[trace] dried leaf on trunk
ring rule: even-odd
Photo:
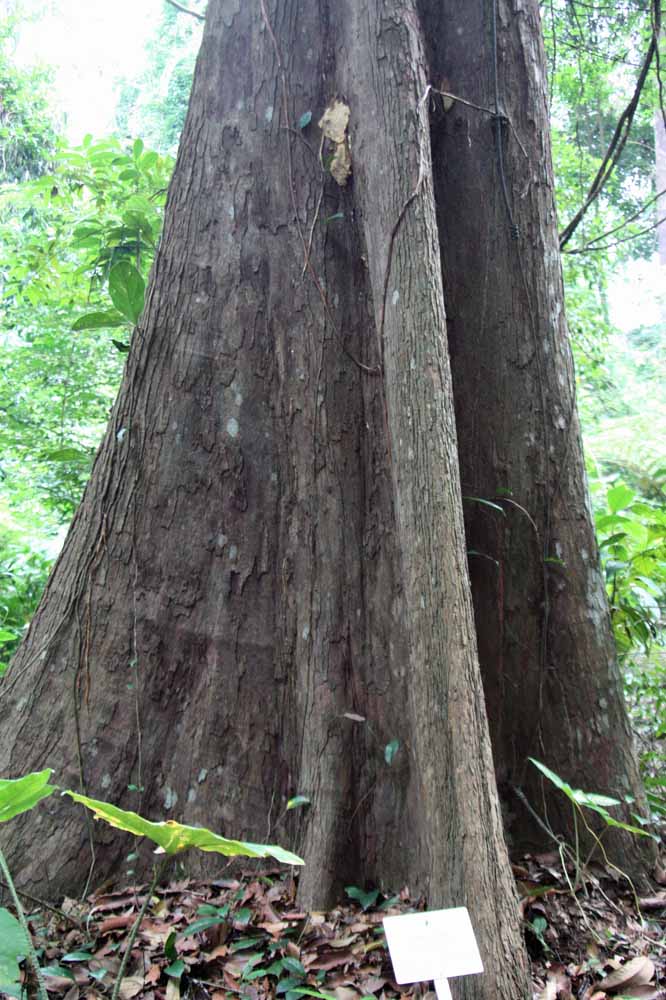
[[[326,138],[337,144],[343,143],[345,139],[347,127],[350,115],[350,109],[345,103],[336,98],[334,98],[324,112],[318,123]],[[344,713],[348,717],[352,718],[352,713]]]

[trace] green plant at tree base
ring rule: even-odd
[[[276,845],[265,845],[228,839],[204,827],[187,826],[174,821],[152,822],[137,814],[66,789],[63,793],[93,812],[95,819],[100,819],[113,827],[150,840],[157,845],[155,853],[164,854],[163,863],[154,867],[152,879],[142,906],[131,929],[113,990],[112,1000],[117,1000],[121,983],[137,933],[157,885],[175,857],[193,848],[230,857],[272,858],[284,864],[300,865],[304,863],[300,857]],[[45,982],[32,942],[28,925],[5,858],[0,849],[0,869],[12,896],[18,921],[6,910],[0,908],[0,991],[16,997],[21,996],[16,984],[20,971],[19,960],[26,956],[36,976],[39,1000],[48,1000]],[[18,779],[0,779],[0,823],[35,807],[37,803],[58,789],[48,783],[53,771],[48,768],[43,771],[29,774]]]
[[[572,892],[578,887],[582,874],[596,849],[600,851],[607,866],[615,871],[628,881],[636,898],[632,881],[629,876],[608,858],[602,840],[605,832],[612,828],[621,829],[636,836],[647,837],[659,842],[659,837],[645,829],[617,819],[609,813],[608,808],[630,804],[632,800],[627,798],[624,803],[618,799],[604,795],[575,789],[541,762],[533,758],[529,758],[530,762],[559,790],[569,799],[572,809],[575,842],[573,852],[569,851],[575,866],[575,877],[572,885],[569,879],[564,859],[567,845],[557,837],[563,871]],[[579,818],[593,843],[586,859],[581,862],[579,827]],[[593,830],[587,821],[584,810],[589,810],[602,818],[606,827],[599,835]],[[633,813],[636,822],[647,825],[647,821]]]
[[[628,798],[624,803],[615,798],[574,788],[541,762],[529,757],[530,762],[570,801],[572,809],[575,841],[573,849],[535,814],[521,790],[516,791],[540,824],[557,843],[562,871],[574,901],[578,906],[581,917],[597,943],[601,943],[601,939],[590,923],[576,896],[584,871],[596,849],[600,851],[606,865],[629,883],[639,913],[640,908],[636,891],[631,878],[608,858],[602,839],[608,829],[617,828],[638,836],[643,836],[659,841],[658,837],[644,829],[618,820],[609,813],[608,808],[630,803]],[[580,851],[579,819],[592,841],[592,846],[586,858],[582,861]],[[605,827],[600,834],[596,834],[587,821],[584,810],[588,810],[603,818]],[[574,865],[574,878],[572,883],[567,867],[567,857]],[[643,818],[633,814],[638,823],[646,822]]]
[[[73,791],[62,792],[93,812],[95,819],[101,819],[113,827],[140,837],[146,836],[157,845],[156,853],[166,854],[162,863],[154,867],[153,876],[144,901],[130,932],[112,994],[112,1000],[117,1000],[121,983],[134,942],[156,886],[166,873],[174,857],[192,848],[221,854],[230,857],[243,856],[257,858],[271,857],[282,863],[300,865],[305,862],[296,855],[276,845],[264,845],[232,840],[218,835],[206,828],[187,826],[171,820],[157,823],[149,821],[134,812],[123,810],[103,801],[93,799]]]
[[[21,992],[17,985],[20,969],[18,963],[20,958],[26,957],[36,977],[39,1000],[47,1000],[47,990],[33,945],[27,921],[4,855],[0,848],[0,868],[13,900],[18,919],[14,919],[7,910],[0,908],[0,991],[19,998]],[[32,773],[18,779],[0,779],[0,822],[5,822],[14,817],[33,808],[40,801],[56,792],[56,787],[48,783],[53,770],[49,768],[41,772]]]

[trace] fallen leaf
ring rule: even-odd
[[[571,982],[568,976],[560,969],[554,969],[548,972],[547,977],[546,985],[543,991],[538,995],[538,1000],[571,1000],[572,996],[571,989]]]
[[[641,1000],[659,1000],[666,995],[663,990],[658,987],[650,985],[639,985],[625,988],[622,992],[622,998],[633,998],[641,998]]]
[[[666,908],[666,891],[662,891],[652,896],[646,897],[639,899],[640,908],[644,910],[650,910]]]
[[[625,988],[631,986],[638,986],[648,984],[654,976],[655,968],[651,960],[645,956],[638,956],[626,963],[606,977],[598,984],[600,989],[607,991],[617,991],[620,987]]]
[[[258,923],[256,926],[266,931],[269,935],[275,939],[279,938],[284,930],[289,926],[287,922],[283,921],[276,921],[272,922],[268,922]]]
[[[351,951],[340,951],[336,952],[332,951],[322,951],[313,959],[303,963],[308,969],[319,970],[327,970],[355,962],[356,958]]]
[[[379,976],[374,976],[370,975],[362,979],[359,984],[361,987],[364,994],[374,994],[385,985],[387,981],[386,978]]]
[[[144,977],[146,983],[153,984],[157,983],[160,977],[161,973],[161,967],[154,962],[149,968],[145,974]]]
[[[169,936],[173,931],[173,926],[162,921],[153,921],[143,920],[139,932],[139,937],[145,940],[153,947],[163,945]]]
[[[358,941],[356,935],[352,935],[334,939],[327,942],[328,947],[335,949],[346,948]]]
[[[136,914],[132,913],[131,913],[108,918],[99,925],[98,930],[100,934],[106,934],[113,930],[124,929],[132,924],[136,918]]]
[[[132,1000],[144,987],[144,976],[130,976],[122,979],[120,983],[119,994],[121,1000]]]
[[[352,988],[344,986],[338,986],[333,989],[333,994],[336,998],[336,1000],[356,1000],[360,995],[358,991]]]

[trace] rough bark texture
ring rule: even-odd
[[[412,1],[356,2],[211,0],[195,82],[144,317],[134,337],[123,386],[83,501],[31,629],[1,695],[0,772],[14,774],[50,764],[61,782],[150,815],[203,823],[237,836],[284,843],[305,855],[301,901],[322,906],[347,881],[409,887],[433,904],[468,904],[488,971],[458,984],[457,997],[512,1000],[529,995],[514,892],[501,832],[468,585],[426,104],[421,101],[428,79],[420,22]],[[35,815],[12,825],[8,846],[22,885],[46,894],[79,889],[90,857],[85,827],[78,812],[52,797]],[[341,189],[324,168],[316,121],[336,93],[349,103],[353,180]],[[97,829],[97,880],[114,869],[128,848],[125,839]],[[310,796],[311,808],[285,820],[285,801],[296,792]],[[390,768],[383,749],[393,739],[401,745]],[[27,837],[40,846],[26,857],[20,846]],[[310,110],[313,124],[300,130],[296,123]]]
[[[543,784],[527,757],[536,757],[577,787],[621,796],[641,793],[624,703],[588,499],[571,355],[564,311],[548,128],[544,57],[537,0],[498,0],[495,49],[492,3],[421,0],[436,85],[494,113],[497,96],[500,117],[456,102],[446,111],[440,98],[433,98],[433,155],[468,544],[480,657],[499,784],[506,802],[510,845],[544,844],[544,832],[534,822],[513,790],[516,785],[556,833],[571,832],[571,808],[562,794]],[[641,845],[630,835],[615,839],[612,859],[634,873],[646,862]],[[504,183],[499,168],[497,138],[502,142]],[[447,31],[437,32],[443,10]],[[499,505],[503,513],[478,500]]]

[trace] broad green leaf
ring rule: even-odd
[[[69,461],[87,459],[89,457],[87,453],[75,448],[64,448],[53,451],[44,452],[43,456],[47,461],[65,462]]]
[[[286,807],[287,811],[288,810],[305,806],[310,804],[311,801],[309,797],[302,795],[298,795],[288,800]]]
[[[375,889],[367,891],[355,886],[347,886],[345,889],[346,894],[352,899],[356,900],[361,906],[364,911],[368,909],[376,903],[380,895],[379,890]]]
[[[182,959],[178,959],[164,969],[165,975],[179,980],[185,970],[185,964]]]
[[[91,810],[97,819],[102,819],[110,825],[138,836],[147,836],[166,854],[176,854],[194,847],[207,852],[213,852],[232,857],[241,856],[261,858],[272,857],[281,863],[299,865],[305,863],[298,856],[278,846],[257,844],[232,840],[217,834],[206,828],[184,825],[172,820],[157,823],[149,821],[133,812],[124,810],[103,801],[93,799],[69,790],[64,793]]]
[[[605,814],[604,818],[609,826],[621,829],[636,835],[648,837],[660,844],[660,839],[658,836],[640,828],[623,822],[616,819],[609,814]]]
[[[149,170],[157,165],[159,158],[158,154],[152,150],[142,155],[140,162],[140,166],[142,170]]]
[[[498,504],[483,498],[472,496],[463,496],[463,500],[470,502],[477,503],[481,505],[486,506],[502,514],[502,516],[506,516],[506,510]]]
[[[607,491],[607,502],[610,510],[615,513],[629,506],[635,497],[635,493],[622,482]]]
[[[287,977],[277,983],[275,991],[276,995],[287,994],[289,991],[302,984],[302,977]]]
[[[40,800],[50,796],[57,789],[47,783],[54,769],[48,768],[40,772],[34,772],[17,779],[0,779],[0,822],[5,822],[15,816],[32,809]]]
[[[560,790],[566,794],[568,798],[573,799],[573,789],[556,774],[538,760],[530,757],[529,759],[542,773],[546,777]]]
[[[290,956],[284,956],[282,959],[283,968],[295,975],[306,977],[306,971],[304,966],[297,958]]]
[[[621,805],[620,800],[599,794],[585,792],[581,790],[574,790],[574,797],[579,804],[591,807],[605,807]]]
[[[226,921],[226,917],[218,915],[214,916],[202,917],[195,920],[185,928],[176,934],[176,940],[196,934],[213,927],[218,926]]]
[[[24,958],[28,952],[28,944],[23,930],[17,919],[6,908],[0,908],[0,991],[16,997],[20,996],[20,990],[17,986],[20,974],[19,961]]]
[[[112,311],[97,311],[80,316],[72,325],[72,331],[78,331],[96,329],[114,328],[127,325],[128,321],[120,312]]]
[[[307,127],[310,123],[312,119],[312,111],[305,111],[300,117],[298,121],[298,126],[301,130]]]
[[[289,991],[297,996],[301,996],[305,995],[319,998],[319,1000],[335,1000],[335,998],[332,994],[328,994],[305,987],[296,987]],[[375,1000],[374,995],[371,1000]]]
[[[128,320],[132,323],[137,323],[144,306],[145,284],[144,279],[136,267],[127,261],[121,261],[111,269],[109,276],[109,294],[116,309]]]
[[[400,746],[400,740],[394,739],[387,744],[384,749],[384,755],[385,761],[390,767]]]
[[[175,961],[178,957],[175,943],[177,938],[177,935],[175,931],[171,931],[166,940],[164,946],[164,951],[165,955],[170,962]]]
[[[230,948],[230,952],[235,953],[249,949],[261,944],[263,939],[254,936],[252,937],[241,937],[231,943]]]
[[[46,976],[63,977],[75,982],[75,977],[73,973],[70,969],[57,965],[49,966],[42,967],[42,974]]]

